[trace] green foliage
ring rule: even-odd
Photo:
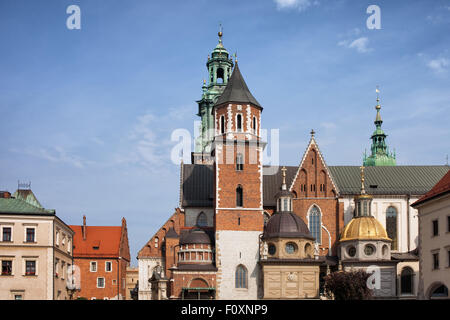
[[[371,275],[362,270],[356,271],[345,272],[341,271],[332,273],[324,278],[325,282],[324,287],[325,294],[328,298],[338,300],[364,300],[372,298],[372,292],[367,286],[367,280]]]

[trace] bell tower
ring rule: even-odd
[[[264,226],[263,211],[263,176],[262,153],[265,146],[260,137],[260,124],[262,108],[250,92],[243,78],[236,60],[233,72],[223,93],[217,101],[213,109],[215,129],[215,134],[212,146],[212,154],[214,158],[215,193],[215,223],[217,282],[216,299],[257,299],[260,291],[259,270],[257,259],[259,252],[259,238],[263,231]]]
[[[377,112],[375,121],[374,122],[376,128],[371,137],[372,142],[371,149],[371,154],[368,158],[366,154],[364,154],[363,166],[396,166],[396,158],[395,153],[391,153],[386,143],[386,138],[387,136],[381,127],[383,122],[380,113],[381,108],[379,96],[379,91],[378,86],[376,90],[377,94],[377,104],[375,108]]]
[[[229,80],[234,63],[227,50],[223,45],[222,39],[223,34],[221,25],[218,34],[219,39],[217,45],[208,57],[206,64],[208,72],[208,81],[204,80],[202,88],[202,95],[201,99],[197,101],[198,105],[198,115],[201,119],[201,123],[199,135],[195,143],[195,151],[192,155],[192,163],[201,163],[212,164],[212,159],[210,155],[212,141],[214,137],[214,121],[212,111],[214,105],[224,90]]]

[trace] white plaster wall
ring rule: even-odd
[[[144,258],[138,259],[139,275],[139,283],[138,300],[151,300],[151,284],[147,281],[151,278],[153,269],[159,264],[164,268],[163,259],[158,257],[153,258]]]
[[[258,248],[260,231],[216,231],[216,250],[219,254],[217,260],[218,264],[217,289],[217,298],[220,299],[242,300],[247,299],[257,299],[258,289],[260,274],[259,266],[257,266],[259,246]],[[235,288],[235,273],[236,267],[241,264],[247,268],[248,274],[248,289]]]

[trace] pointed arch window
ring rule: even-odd
[[[205,213],[204,212],[200,212],[197,217],[196,225],[200,227],[208,226],[207,225],[207,217]]]
[[[387,208],[386,215],[386,230],[389,238],[393,239],[391,246],[391,250],[398,250],[397,228],[397,208],[391,206]]]
[[[313,206],[310,211],[309,214],[309,229],[312,235],[315,239],[315,242],[321,244],[321,214],[319,209],[317,206]]]
[[[247,270],[244,265],[240,265],[238,266],[237,266],[235,274],[235,287],[238,288],[247,288],[248,286],[247,276],[248,276]]]
[[[242,186],[239,185],[236,189],[236,206],[239,207],[243,207],[243,190]]]

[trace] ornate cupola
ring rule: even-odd
[[[364,183],[364,167],[361,167],[361,194],[354,197],[355,206],[354,217],[345,227],[340,237],[340,254],[342,260],[390,260],[390,244],[392,241],[388,236],[386,231],[382,224],[377,219],[371,215],[371,204],[373,197],[365,192]]]
[[[209,155],[211,148],[211,143],[214,137],[214,121],[212,113],[212,109],[217,100],[224,90],[231,76],[234,63],[226,48],[223,45],[222,36],[223,38],[222,26],[218,33],[219,40],[217,45],[207,59],[206,66],[208,70],[208,80],[203,80],[202,91],[202,95],[201,99],[197,101],[199,107],[197,115],[201,117],[201,123],[199,135],[196,140],[195,151],[193,154],[193,163],[208,163]]]
[[[293,196],[291,192],[288,189],[286,183],[286,171],[287,171],[286,167],[281,168],[282,174],[282,185],[280,191],[275,195],[277,204],[277,212],[291,212],[292,210],[292,200]]]
[[[377,104],[375,108],[377,112],[375,121],[374,122],[376,128],[371,137],[372,142],[371,149],[371,154],[368,158],[364,153],[363,166],[396,166],[396,157],[395,152],[391,153],[386,143],[386,138],[387,136],[382,129],[381,126],[383,122],[381,117],[380,110],[381,108],[379,96],[379,91],[378,86],[376,90],[377,94]]]

